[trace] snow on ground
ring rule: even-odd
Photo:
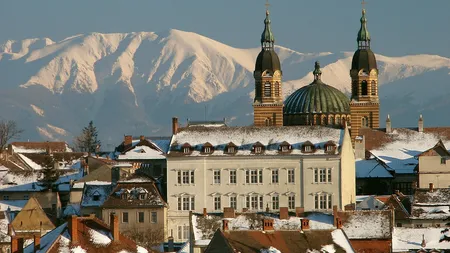
[[[353,253],[354,251],[347,238],[341,229],[336,229],[338,230],[334,230],[332,233],[333,242],[335,243],[345,250],[346,253]]]

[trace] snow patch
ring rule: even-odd
[[[44,110],[35,105],[31,104],[30,105],[34,112],[40,116],[44,116]]]
[[[260,252],[263,253],[281,253],[281,251],[280,251],[274,247],[272,246],[268,247],[270,248],[265,249],[261,249]]]

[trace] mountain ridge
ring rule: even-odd
[[[57,42],[48,38],[8,41],[0,45],[0,79],[2,103],[1,112],[4,118],[16,120],[26,130],[25,138],[36,139],[60,139],[70,141],[92,118],[99,128],[102,139],[116,141],[123,134],[169,134],[168,127],[171,117],[207,119],[228,118],[231,125],[243,125],[252,123],[253,69],[260,47],[245,49],[232,47],[202,35],[173,29],[165,32],[99,33],[75,35]],[[282,62],[283,74],[283,92],[285,96],[299,88],[312,82],[313,63],[317,60],[321,62],[324,82],[349,94],[350,84],[349,69],[353,52],[338,52],[303,53],[277,45],[276,49]],[[443,84],[450,82],[450,59],[436,55],[413,55],[398,57],[389,57],[376,54],[380,72],[380,98],[391,101],[395,96],[397,83],[404,89],[402,81],[408,80],[411,90],[403,96],[422,97],[413,92],[422,86],[421,76],[429,76],[430,83]],[[438,91],[430,89],[426,95],[430,101],[420,101],[422,106],[413,103],[417,114],[421,112],[427,117],[427,103],[450,94],[450,88],[441,85],[443,90]],[[386,108],[382,106],[382,117],[395,109],[391,106]],[[434,124],[450,124],[447,119]],[[446,103],[432,110],[445,108]],[[385,88],[391,92],[384,93]]]

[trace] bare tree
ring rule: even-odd
[[[161,226],[156,226],[154,227],[152,226],[141,230],[135,227],[132,228],[123,233],[125,234],[124,235],[133,240],[139,245],[147,249],[150,249],[154,247],[159,245],[164,242],[164,228]]]
[[[1,120],[0,123],[0,153],[2,153],[5,149],[10,140],[19,138],[21,133],[23,132],[23,130],[19,128],[14,120]]]

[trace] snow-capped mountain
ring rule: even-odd
[[[187,118],[195,120],[226,118],[231,125],[243,125],[252,123],[253,72],[255,59],[261,48],[245,49],[234,48],[197,34],[176,30],[163,33],[150,32],[76,35],[57,42],[47,38],[5,42],[0,47],[0,114],[5,119],[15,119],[25,131],[23,137],[29,139],[63,139],[71,141],[92,118],[99,129],[104,145],[114,145],[125,134],[158,136],[170,133],[170,118],[177,115],[182,123]],[[449,105],[448,98],[450,94],[450,59],[434,55],[415,55],[400,57],[377,56],[380,73],[380,89],[382,117],[390,113],[394,126],[415,125],[419,113],[424,114],[425,125],[450,125],[450,119],[437,116],[433,112],[441,111]],[[279,46],[276,49],[282,62],[285,96],[313,80],[311,72],[316,60],[321,61],[324,82],[349,93],[350,84],[349,69],[353,52],[329,53],[301,53]]]

